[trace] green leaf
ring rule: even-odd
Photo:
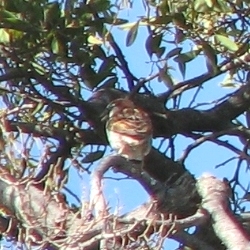
[[[31,32],[38,31],[38,29],[36,27],[25,21],[23,21],[15,17],[11,17],[9,18],[4,18],[1,20],[0,18],[2,25],[2,27],[5,28],[13,29],[19,31],[27,32]]]
[[[36,62],[31,62],[31,65],[34,67],[35,71],[42,75],[44,75],[48,72],[46,72],[46,68],[45,68],[41,65]]]
[[[217,56],[217,55],[215,51],[209,44],[204,42],[202,45],[203,51],[206,57],[206,62],[208,70],[209,71],[216,72],[218,67],[217,66],[217,61],[218,63]]]
[[[55,37],[53,37],[51,44],[51,49],[54,54],[58,54],[60,51],[60,45],[58,39]]]
[[[81,67],[79,72],[80,74],[80,76],[84,82],[85,86],[86,86],[90,89],[94,89],[99,83],[99,77],[95,71],[90,64],[85,64],[85,65]]]
[[[168,71],[168,68],[166,67],[162,68],[159,68],[159,75],[158,79],[160,83],[161,82],[163,81],[165,85],[169,88],[172,88],[174,86],[174,82]]]
[[[182,75],[183,79],[185,79],[186,68],[186,64],[182,62],[179,62],[178,65],[180,71]]]
[[[226,1],[222,0],[216,0],[214,5],[212,9],[217,12],[223,13],[227,13],[228,14],[232,11],[230,5],[228,5],[228,3]]]
[[[97,151],[95,152],[91,152],[86,155],[81,161],[81,163],[91,163],[98,160],[103,157],[103,156],[105,152],[106,151]]]
[[[233,52],[237,51],[239,48],[239,47],[236,43],[226,36],[217,34],[216,36],[215,34],[215,38],[224,46],[229,50]]]
[[[159,34],[155,35],[149,35],[146,41],[146,45],[145,43],[146,49],[150,57],[152,57],[153,54],[156,54],[160,56],[160,54],[164,53],[164,50],[163,52],[161,47],[160,49],[160,45],[162,40],[163,34]]]
[[[234,88],[238,86],[238,85],[235,81],[233,77],[233,74],[232,73],[228,73],[220,84],[221,87],[226,88]]]
[[[0,29],[0,42],[4,44],[8,44],[10,41],[10,34],[5,30],[7,29]]]
[[[183,77],[184,79],[185,77],[186,67],[186,63],[193,60],[194,59],[195,59],[200,52],[200,50],[191,50],[193,51],[188,51],[190,52],[180,54],[174,58],[174,61],[178,63],[178,66],[181,73]]]
[[[107,59],[106,58],[106,55],[104,50],[103,49],[100,45],[93,45],[92,48],[92,52],[95,58],[96,57],[97,57],[103,60]]]
[[[208,7],[212,8],[214,5],[216,0],[205,0],[206,3]]]
[[[90,35],[88,38],[88,43],[95,45],[102,45],[103,43],[103,41],[99,38],[96,36]]]
[[[32,111],[31,116],[34,116],[41,111],[44,107],[44,103],[40,102],[38,102],[34,110]]]
[[[131,27],[127,35],[126,42],[126,46],[131,46],[134,42],[137,36],[139,24],[140,21],[136,22],[134,26]]]
[[[129,30],[134,26],[138,23],[137,22],[133,22],[131,23],[126,23],[119,26],[119,29],[124,30]]]
[[[144,20],[147,24],[152,25],[160,25],[164,24],[165,25],[171,22],[172,22],[173,18],[172,15],[167,15],[165,16],[161,16],[153,17],[149,19],[143,19],[143,22]]]
[[[195,0],[194,5],[194,10],[201,13],[205,13],[210,12],[210,8],[208,6],[206,2],[206,0]]]
[[[110,58],[106,58],[105,61],[104,59],[100,66],[98,70],[98,74],[101,74],[105,72],[111,72],[112,70],[115,66],[115,62],[113,58],[112,57],[108,57]]]
[[[7,18],[17,18],[17,16],[13,13],[9,11],[5,10],[0,10],[0,19],[1,21]]]
[[[173,16],[173,23],[179,27],[186,27],[186,21],[185,16],[181,13],[175,13]]]
[[[90,6],[90,9],[95,11],[96,12],[100,12],[107,11],[110,7],[110,0],[96,0],[92,1],[88,1],[91,2],[87,4]]]
[[[169,4],[167,0],[162,0],[160,4],[159,5],[159,9],[162,15],[162,16],[166,16],[167,13],[169,13]]]
[[[166,56],[166,59],[168,59],[172,57],[177,55],[178,53],[179,55],[182,50],[183,49],[178,47],[176,48],[175,48],[169,51]]]
[[[47,29],[51,29],[53,27],[55,28],[58,23],[61,16],[61,12],[60,7],[58,2],[52,2],[54,3],[50,3],[45,6],[44,16],[45,26]]]
[[[175,61],[179,63],[185,63],[191,61],[195,58],[197,57],[197,56],[200,52],[200,50],[194,50],[184,53],[180,54],[174,58],[174,62]]]
[[[59,33],[55,34],[52,35],[51,46],[51,51],[55,54],[57,54],[61,56],[66,56],[67,54],[68,47],[67,46],[67,41],[64,36],[63,36]]]
[[[236,88],[237,86],[237,84],[229,81],[227,82],[222,82],[220,85],[221,87],[226,88]]]
[[[129,22],[127,21],[129,20],[118,18],[115,19],[114,17],[104,17],[106,18],[101,18],[99,19],[103,21],[103,23],[105,23],[110,24],[115,26],[116,25],[123,25]]]
[[[157,57],[161,58],[164,53],[165,53],[166,47],[159,47],[157,51],[156,50]]]

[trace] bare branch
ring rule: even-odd
[[[208,211],[211,216],[213,220],[213,227],[215,232],[225,245],[226,245],[227,249],[234,250],[238,249],[243,250],[250,249],[249,241],[250,237],[246,233],[242,227],[238,222],[233,216],[229,209],[228,202],[228,186],[224,183],[217,179],[213,176],[205,174],[198,180],[197,184],[197,188],[199,193],[203,198],[202,207]]]

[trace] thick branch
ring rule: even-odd
[[[226,100],[213,108],[205,111],[196,110],[192,108],[185,108],[178,110],[167,110],[161,100],[153,96],[141,95],[135,96],[134,101],[151,115],[154,129],[154,137],[170,137],[177,134],[183,134],[197,131],[198,132],[211,132],[232,129],[232,125],[231,121],[249,109],[250,95],[250,84],[243,86]],[[106,105],[114,99],[124,96],[124,92],[120,92],[116,90],[107,89],[105,90],[101,90],[102,102],[100,100],[100,95],[95,94],[91,100],[92,103],[99,104],[102,111],[103,111]],[[96,113],[97,116],[101,114]]]
[[[112,240],[116,237],[121,237],[114,232],[109,232],[103,231],[105,225],[110,227],[110,223],[114,223],[110,228],[115,228],[121,232],[133,234],[138,236],[142,234],[147,227],[149,235],[155,232],[155,226],[147,219],[152,218],[158,219],[156,228],[160,228],[163,223],[167,228],[175,224],[171,219],[165,222],[160,220],[159,213],[154,212],[150,215],[152,207],[151,202],[144,205],[132,213],[122,217],[119,222],[119,218],[115,219],[112,215],[101,219],[79,218],[79,213],[73,213],[66,205],[64,201],[60,202],[61,198],[56,195],[52,195],[44,190],[42,190],[30,179],[19,181],[11,176],[2,165],[0,175],[0,187],[2,210],[8,211],[8,216],[18,221],[25,231],[25,240],[30,241],[34,244],[38,245],[45,242],[55,248],[72,250],[81,248],[82,249],[91,250],[96,248],[101,240],[107,238]],[[200,216],[186,221],[183,220],[179,222],[181,227],[189,226],[196,222],[202,219]],[[0,230],[5,231],[9,236],[16,237],[21,234],[10,227],[7,233],[5,227]],[[148,176],[144,182],[153,186],[157,185],[151,180],[151,185]],[[130,167],[129,162],[120,158],[120,162],[126,163],[127,168]],[[135,224],[130,225],[132,220]],[[142,215],[145,217],[138,217]],[[160,182],[158,185],[162,185]]]
[[[120,172],[138,181],[149,195],[151,197],[151,201],[155,201],[158,211],[165,213],[173,213],[179,218],[183,218],[191,215],[196,212],[200,199],[195,188],[195,180],[192,175],[179,164],[171,160],[153,148],[149,155],[145,158],[143,170],[141,164],[133,163],[118,155],[113,155],[107,156],[95,171],[92,187],[94,186],[94,191],[92,196],[94,201],[96,195],[102,198],[96,206],[100,208],[103,207],[103,199],[101,187],[101,179],[107,168],[112,166],[116,172]],[[182,197],[182,201],[180,205],[178,197]],[[93,184],[100,185],[97,187]]]
[[[202,207],[208,211],[211,216],[213,220],[213,227],[216,234],[219,237],[229,250],[245,250],[250,249],[249,241],[250,237],[246,233],[242,227],[230,211],[228,204],[228,188],[225,184],[214,177],[210,175],[205,175],[199,179],[197,183],[198,192],[203,197]]]

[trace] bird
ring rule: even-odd
[[[135,105],[133,101],[127,98],[120,98],[113,101],[107,106],[106,111],[107,114],[106,119],[106,132],[109,143],[112,149],[122,156],[129,160],[143,161],[145,156],[149,154],[152,144],[152,123],[148,113],[143,110]]]

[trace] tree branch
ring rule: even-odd
[[[228,188],[225,184],[214,177],[210,175],[206,174],[199,179],[197,183],[197,187],[199,194],[203,197],[202,207],[208,211],[212,218],[213,223],[213,227],[216,234],[219,237],[229,250],[240,249],[245,250],[250,249],[250,245],[249,242],[250,238],[247,234],[242,227],[234,217],[229,208],[228,199]]]

